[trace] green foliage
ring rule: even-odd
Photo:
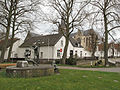
[[[66,59],[66,64],[71,65],[76,65],[76,63],[77,59],[75,58],[69,57],[71,58]]]
[[[5,77],[5,71],[1,72],[0,73],[0,90],[120,90],[120,73],[103,72],[89,71],[72,70],[68,70],[64,69],[66,70],[60,70],[60,75],[47,76],[43,77],[33,78],[11,78]]]

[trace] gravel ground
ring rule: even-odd
[[[94,71],[98,71],[111,72],[119,72],[120,74],[120,67],[112,68],[85,68],[73,67],[64,66],[60,66],[57,68],[64,69],[70,69],[83,70],[87,70]]]

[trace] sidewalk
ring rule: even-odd
[[[63,69],[70,69],[83,70],[87,70],[94,71],[98,71],[111,72],[119,72],[120,74],[120,67],[112,68],[86,68],[74,67],[62,66],[58,66],[58,68]]]
[[[108,58],[108,60],[115,61],[120,61],[120,58]]]

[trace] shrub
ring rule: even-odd
[[[56,61],[56,64],[61,64],[61,59],[54,60]]]
[[[77,59],[75,58],[71,58],[71,57],[67,59],[66,60],[66,64],[71,65],[76,65],[76,63]]]

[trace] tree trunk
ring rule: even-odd
[[[95,41],[92,47],[92,58],[95,59],[96,45],[97,45]]]
[[[105,62],[105,66],[107,66],[108,62],[108,30],[107,23],[107,19],[105,11],[105,9],[103,15],[104,13],[104,25],[105,31],[105,35],[104,48],[104,56]]]
[[[104,55],[105,63],[105,67],[108,63],[108,36],[106,32],[105,31],[105,36],[104,49]]]
[[[98,39],[96,35],[94,34],[90,35],[92,36],[92,40],[91,43],[92,41],[91,45],[92,53],[92,58],[95,59],[95,54],[97,46],[97,41]]]
[[[14,41],[15,32],[15,28],[16,16],[16,11],[18,2],[16,0],[15,2],[14,15],[13,21],[12,34],[10,47],[8,55],[8,58],[6,59],[10,60],[12,50]]]
[[[6,35],[4,41],[4,43],[2,47],[1,54],[0,61],[1,63],[4,59],[5,52],[7,48],[7,46],[9,35],[11,22],[12,14],[13,0],[11,0],[11,4],[10,9],[8,16],[7,22]]]
[[[92,59],[96,58],[95,57],[95,49],[92,53]]]
[[[9,49],[8,56],[7,60],[10,60],[12,50],[14,41],[14,35],[12,35],[10,48]]]
[[[1,52],[0,62],[3,62],[5,53],[7,49],[7,45],[9,34],[9,28],[6,33],[5,40],[4,40]]]
[[[7,45],[9,36],[10,28],[10,23],[9,21],[7,28],[6,35],[4,41],[4,43],[2,47],[0,60],[2,62],[4,60],[4,56],[7,49]]]
[[[66,64],[65,63],[67,57],[67,53],[69,42],[69,37],[65,37],[66,40],[65,43],[64,51],[62,59],[62,64]]]

